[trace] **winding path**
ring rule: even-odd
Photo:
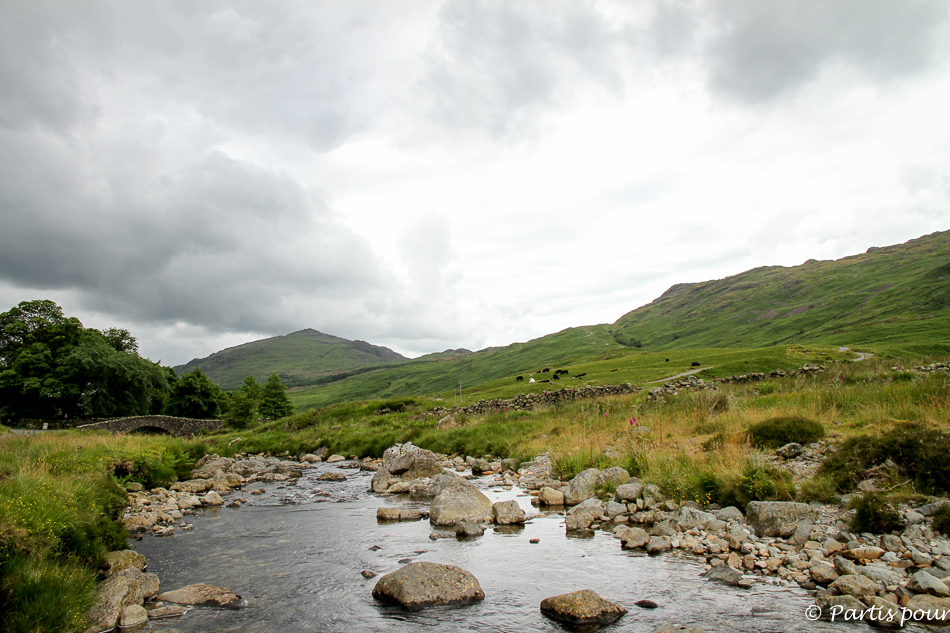
[[[858,358],[851,359],[850,362],[859,362],[865,360],[869,358],[874,355],[871,353],[866,353],[854,351],[853,353],[858,355]],[[839,347],[838,352],[844,352],[849,351],[850,347]]]

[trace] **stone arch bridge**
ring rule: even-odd
[[[218,420],[205,420],[156,415],[109,419],[75,427],[81,430],[107,430],[113,433],[127,433],[141,429],[166,433],[178,437],[190,436],[201,430],[217,430],[222,428],[222,422]]]

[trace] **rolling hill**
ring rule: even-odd
[[[895,246],[869,249],[866,253],[831,261],[809,261],[794,267],[773,266],[757,268],[725,279],[689,284],[676,284],[655,301],[622,316],[611,329],[618,342],[629,344],[639,343],[648,349],[681,349],[711,347],[755,347],[803,342],[846,345],[865,344],[900,344],[927,341],[950,342],[950,231],[935,233]]]
[[[311,329],[305,329],[286,335],[250,342],[214,353],[205,358],[193,360],[173,369],[180,374],[198,367],[214,381],[225,389],[237,388],[247,375],[253,375],[260,381],[265,380],[272,373],[277,372],[286,384],[316,384],[322,381],[341,378],[349,372],[364,370],[377,366],[405,362],[409,359],[385,347],[378,346],[359,340],[353,341],[330,335]]]
[[[344,401],[452,392],[461,382],[463,390],[495,381],[511,382],[515,375],[535,372],[544,367],[572,367],[571,374],[587,373],[593,381],[656,379],[690,367],[688,350],[744,350],[737,354],[702,353],[697,360],[719,358],[716,364],[722,371],[738,370],[749,362],[760,370],[816,358],[807,348],[820,348],[825,358],[839,345],[910,350],[921,354],[950,348],[950,230],[833,261],[813,261],[792,267],[773,266],[757,268],[725,279],[674,286],[653,302],[624,315],[613,324],[576,327],[525,342],[473,352],[458,348],[409,360],[388,349],[307,330],[231,348],[175,369],[182,371],[198,365],[225,388],[234,388],[248,373],[262,379],[276,370],[292,388],[292,396],[298,408],[311,408]],[[775,352],[762,355],[749,349],[775,347]]]

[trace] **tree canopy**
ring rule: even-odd
[[[283,383],[278,374],[276,372],[270,375],[261,392],[260,402],[258,408],[261,415],[266,418],[272,419],[276,419],[290,415],[294,413],[294,408],[289,398],[286,393],[286,387]]]
[[[168,387],[167,373],[162,367],[140,356],[136,340],[127,330],[112,328],[104,332],[84,327],[78,319],[64,315],[61,307],[49,300],[23,301],[0,316],[0,418],[14,420],[29,418],[47,419],[107,417],[137,415],[159,412],[164,393]]]
[[[165,413],[172,416],[200,419],[209,419],[216,418],[222,410],[225,399],[223,391],[204,374],[200,369],[196,368],[191,372],[182,375],[178,381],[171,389],[165,404]]]

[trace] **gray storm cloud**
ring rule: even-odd
[[[941,1],[799,0],[721,0],[623,3],[481,0],[409,3],[352,0],[326,3],[209,0],[205,2],[0,0],[0,293],[63,291],[90,311],[114,316],[130,327],[194,326],[215,333],[246,332],[278,334],[309,326],[354,338],[395,340],[418,352],[488,338],[484,324],[561,305],[566,286],[544,287],[544,279],[568,272],[555,252],[601,252],[581,241],[596,238],[596,204],[559,216],[519,190],[531,210],[511,209],[512,223],[500,219],[510,191],[491,191],[492,220],[469,218],[467,233],[455,219],[455,191],[414,191],[399,207],[404,227],[381,239],[340,211],[339,195],[386,190],[373,178],[404,166],[379,168],[374,152],[345,154],[355,146],[382,147],[406,163],[404,175],[439,187],[427,150],[459,162],[452,183],[487,178],[494,166],[466,164],[466,156],[500,156],[524,140],[541,145],[550,131],[548,115],[569,115],[576,103],[634,106],[653,84],[673,75],[726,109],[766,111],[835,70],[865,85],[888,86],[925,74],[947,56],[948,5]],[[938,222],[946,198],[926,198],[927,191],[945,188],[945,168],[923,156],[899,176]],[[492,278],[523,273],[538,304],[489,305],[495,292]],[[633,175],[586,200],[611,199],[646,186]],[[366,197],[359,216],[368,224],[390,212],[390,201]],[[612,205],[637,210],[672,194],[668,185],[658,194]],[[462,297],[458,290],[472,277],[482,280],[473,297]],[[605,277],[588,285],[600,293],[615,281]],[[679,173],[643,176],[678,184]],[[461,308],[463,299],[496,315]],[[635,146],[631,156],[654,148]],[[403,265],[394,272],[387,257]]]

